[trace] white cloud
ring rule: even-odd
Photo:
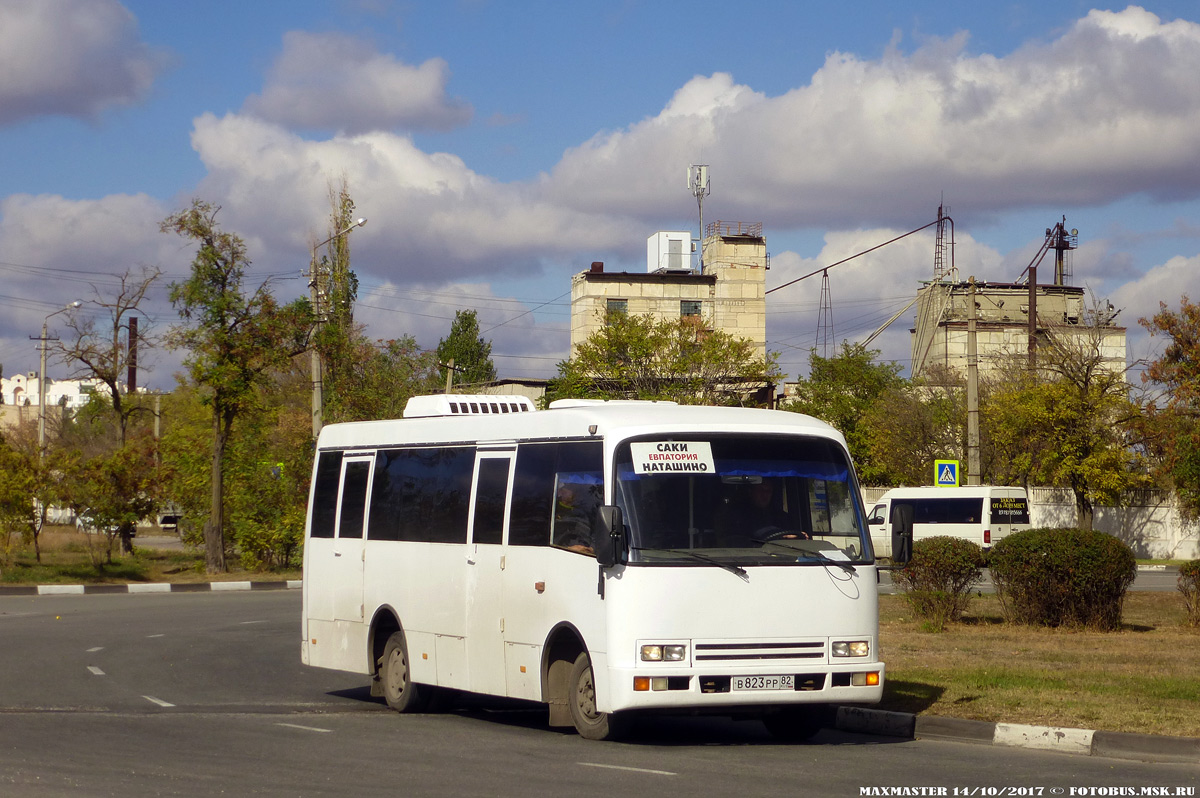
[[[93,119],[108,107],[133,104],[144,97],[164,64],[164,56],[139,40],[136,18],[116,0],[0,0],[0,125],[45,115],[62,115]]]
[[[1033,204],[1101,204],[1142,191],[1164,199],[1200,195],[1200,41],[1200,24],[1184,21],[1165,23],[1138,7],[1119,12],[1093,11],[1052,42],[1032,44],[1004,56],[968,54],[965,36],[930,42],[908,56],[891,48],[880,60],[867,61],[847,53],[832,53],[810,83],[773,98],[756,93],[724,74],[692,78],[658,116],[598,136],[568,151],[545,181],[545,192],[563,202],[600,212],[629,207],[646,216],[681,204],[681,175],[688,161],[710,163],[714,189],[710,202],[731,218],[762,219],[770,227],[843,225],[862,221],[900,224],[910,218],[913,199],[932,204],[942,192],[978,213]]]
[[[424,280],[433,275],[444,282],[485,273],[492,276],[537,273],[546,257],[568,258],[584,249],[610,246],[626,226],[611,218],[579,212],[544,199],[524,184],[504,184],[475,173],[453,154],[421,152],[408,137],[379,132],[312,142],[261,120],[234,114],[219,118],[208,113],[196,120],[192,143],[208,169],[198,193],[224,205],[236,229],[256,230],[266,245],[294,253],[311,244],[313,236],[326,227],[328,183],[345,176],[359,213],[371,223],[354,237],[355,247],[375,253],[375,277],[400,280]]]
[[[448,130],[470,121],[472,109],[462,101],[445,96],[449,73],[448,64],[441,58],[430,59],[417,67],[398,62],[393,56],[377,53],[369,42],[345,34],[292,31],[284,34],[283,51],[272,67],[261,95],[252,96],[246,100],[245,110],[264,119],[292,128],[333,130],[352,134],[379,130],[416,129]]]

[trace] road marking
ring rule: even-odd
[[[103,650],[104,647],[97,646],[92,648],[87,649],[87,653],[94,653]]]
[[[673,776],[678,775],[677,772],[640,768],[607,764],[583,762],[579,762],[577,764],[583,766],[593,767],[633,772],[656,775]]]
[[[147,639],[156,638],[161,638],[166,636],[165,634],[161,633],[157,634],[149,635],[148,634]]]
[[[149,695],[144,695],[143,698],[161,707],[167,708],[176,706],[173,704],[168,702]]]
[[[93,674],[97,676],[104,676],[105,674],[103,670],[96,666],[87,666],[88,670]]]
[[[323,728],[313,727],[281,722],[274,724],[279,726],[321,733],[331,733],[332,730]]]
[[[266,623],[266,620],[254,620],[250,621],[241,622],[240,626],[241,625],[248,625]]]

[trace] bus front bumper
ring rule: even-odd
[[[612,681],[609,686],[610,711],[641,709],[689,709],[701,711],[726,707],[762,707],[798,704],[876,704],[882,699],[885,665],[881,662],[859,662],[850,664],[808,666],[802,670],[782,668],[768,672],[759,669],[754,672],[696,668],[632,668],[614,667],[609,672]]]

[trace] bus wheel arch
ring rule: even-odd
[[[563,621],[552,629],[543,648],[541,675],[543,701],[549,705],[549,725],[553,727],[569,727],[574,725],[568,704],[571,670],[577,657],[587,651],[582,636],[574,625]]]
[[[387,643],[393,633],[402,631],[398,616],[392,608],[387,606],[381,606],[376,612],[370,624],[368,635],[368,649],[370,673],[372,674],[371,687],[371,697],[384,697],[383,685],[381,678],[381,663]]]
[[[553,727],[573,727],[585,739],[602,740],[618,739],[629,727],[624,713],[599,712],[596,708],[596,686],[589,651],[579,632],[573,625],[563,622],[551,631],[544,649],[542,675],[543,698],[549,706],[549,725]]]

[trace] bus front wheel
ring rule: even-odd
[[[391,634],[387,641],[380,663],[380,673],[385,699],[389,707],[398,712],[405,713],[422,712],[428,702],[427,687],[412,682],[406,643],[403,632],[398,631]]]
[[[594,678],[589,656],[585,651],[578,655],[573,665],[569,681],[568,703],[573,723],[578,733],[584,738],[594,740],[614,740],[621,736],[627,727],[626,719],[615,713],[599,712],[596,707],[596,695]]]

